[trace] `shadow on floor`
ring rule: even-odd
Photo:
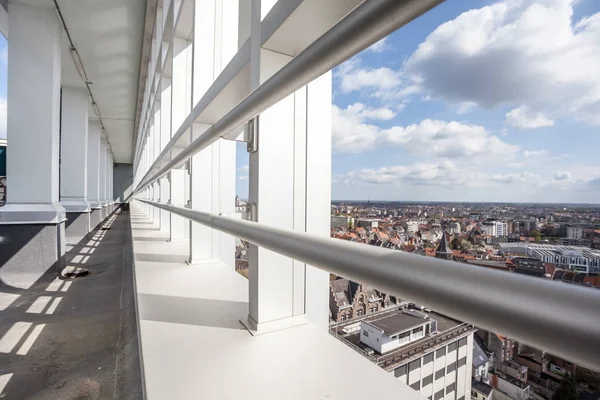
[[[189,257],[185,255],[165,254],[159,254],[139,253],[135,253],[135,261],[150,262],[177,263],[185,263]],[[137,242],[138,238],[135,239]]]
[[[140,319],[164,322],[192,325],[244,330],[244,326],[238,320],[245,319],[248,314],[248,303],[224,300],[195,298],[172,296],[145,294],[139,294],[140,314]]]
[[[110,216],[96,229],[69,250],[65,256],[65,264],[90,269],[90,275],[72,280],[59,280],[55,271],[49,271],[7,307],[0,315],[0,391],[2,399],[58,399],[62,400],[89,399],[115,399],[133,400],[142,399],[142,382],[133,287],[132,254],[129,211],[118,210]],[[103,224],[110,225],[111,230],[101,230]]]

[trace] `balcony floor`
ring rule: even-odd
[[[422,399],[420,395],[316,326],[309,324],[254,337],[238,322],[246,318],[248,311],[248,281],[236,272],[219,263],[214,262],[189,266],[185,262],[188,245],[187,241],[174,243],[167,241],[168,236],[142,214],[140,204],[134,203],[131,213],[135,256],[135,274],[140,322],[140,337],[147,398],[151,400],[170,399],[347,399],[383,398]]]
[[[142,399],[142,390],[133,288],[133,279],[131,267],[131,242],[128,211],[117,211],[105,221],[107,230],[97,229],[75,245],[67,245],[66,264],[89,269],[90,275],[70,280],[57,279],[57,271],[52,268],[26,289],[17,289],[0,283],[0,399]]]

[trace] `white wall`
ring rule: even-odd
[[[361,326],[360,341],[378,352],[382,354],[382,347],[384,336],[382,332],[369,324],[361,320]]]

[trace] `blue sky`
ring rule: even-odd
[[[600,3],[596,0],[508,0],[502,1],[463,0],[446,2],[335,69],[333,85],[333,111],[332,200],[380,199],[385,200],[578,202],[598,203],[600,198],[600,16]],[[238,161],[238,193],[244,198],[247,192],[247,156],[240,150]]]

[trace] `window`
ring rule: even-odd
[[[463,338],[458,341],[458,346],[461,347],[466,346],[467,342],[467,338]]]
[[[446,350],[445,347],[443,348],[441,348],[436,351],[436,359],[437,359],[445,355],[446,354]]]
[[[447,366],[447,373],[450,373],[456,370],[457,363],[455,362],[452,363]]]
[[[420,389],[420,382],[418,381],[409,386],[416,391],[419,391]]]
[[[433,381],[433,374],[430,374],[430,375],[424,378],[422,382],[423,387],[424,387],[432,383]]]
[[[464,395],[459,398],[457,399],[460,400],[465,400],[465,396]]]
[[[415,335],[419,334],[423,332],[423,327],[419,327],[414,329],[413,328],[412,333]]]
[[[434,397],[434,400],[439,400],[443,398],[444,396],[444,389],[442,389],[436,393]]]
[[[446,394],[448,394],[452,392],[456,389],[456,384],[455,382],[451,384],[446,387]]]
[[[342,315],[341,319],[342,321],[346,321],[347,317],[345,314],[343,315]]]
[[[414,361],[410,363],[409,364],[409,372],[411,372],[419,368],[420,368],[421,362],[421,360],[419,359]]]
[[[407,371],[407,367],[408,366],[404,365],[394,370],[394,374],[396,378],[406,375]]]
[[[452,351],[456,350],[457,346],[457,343],[459,342],[454,342],[448,345],[448,352],[452,352]]]
[[[445,368],[442,368],[437,371],[436,370],[435,376],[435,380],[441,379],[445,374]]]
[[[466,357],[461,358],[458,362],[457,367],[458,368],[459,368],[465,365],[466,365]]]
[[[433,361],[434,357],[434,353],[433,352],[428,354],[423,357],[423,365],[425,365]]]
[[[363,333],[363,336],[368,337],[369,337],[369,335],[367,331],[365,330],[361,333]]]
[[[399,335],[399,339],[403,339],[409,337],[410,335],[410,331],[406,331],[408,332],[405,332]]]

